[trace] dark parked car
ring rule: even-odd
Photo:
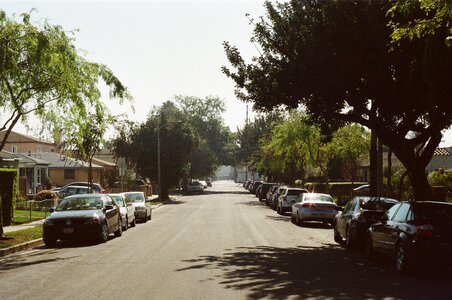
[[[280,186],[276,184],[272,186],[267,193],[266,198],[266,205],[271,207],[272,205],[272,201],[274,193],[278,190],[279,187]]]
[[[274,193],[273,192],[272,198],[270,201],[270,206],[273,210],[277,210],[277,208],[278,200],[281,195],[287,188],[287,186],[279,186]]]
[[[250,193],[254,194],[256,193],[256,189],[264,182],[261,181],[254,181],[250,189],[249,188]]]
[[[395,204],[399,202],[393,199],[381,197],[358,196],[355,197],[347,203],[343,211],[339,212],[336,216],[334,222],[334,239],[337,243],[341,243],[343,238],[345,238],[345,244],[349,249],[360,242],[364,242],[367,235],[367,231],[370,225],[380,220],[387,210],[391,208]]]
[[[259,201],[263,201],[266,200],[268,191],[269,191],[271,187],[275,185],[275,183],[264,183],[262,184],[257,196],[259,197]]]
[[[374,224],[369,228],[366,246],[366,253],[369,258],[372,258],[374,253],[380,253],[394,258],[395,269],[402,274],[412,267],[419,266],[452,266],[452,203],[433,202],[431,201],[420,202],[405,202],[395,205],[382,217],[380,221]]]
[[[109,196],[102,194],[86,194],[84,195],[74,195],[65,198],[45,221],[43,225],[43,240],[45,244],[51,246],[56,244],[57,240],[62,239],[89,238],[93,238],[100,242],[106,242],[110,233],[114,233],[117,237],[122,235],[122,231],[120,210]]]

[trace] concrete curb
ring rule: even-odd
[[[0,249],[0,257],[26,250],[27,250],[38,247],[44,245],[43,239],[41,238],[19,244],[3,249]]]

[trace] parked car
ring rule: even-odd
[[[187,193],[192,194],[192,193],[196,193],[201,194],[204,190],[204,185],[198,181],[193,181],[189,183],[187,187]]]
[[[277,209],[278,200],[281,195],[287,188],[287,186],[279,186],[278,188],[272,196],[271,203],[270,207],[274,210],[278,210]]]
[[[425,201],[417,201],[415,202],[403,202],[391,207],[378,222],[369,227],[366,246],[366,255],[371,259],[376,252],[393,258],[396,270],[401,273],[408,271],[413,267],[419,267],[432,266],[436,268],[441,267],[452,267],[452,203]]]
[[[59,191],[69,186],[80,186],[89,187],[90,185],[90,183],[88,182],[73,182],[71,183],[66,185],[60,188],[56,188],[52,190],[57,191]],[[94,193],[105,193],[105,191],[99,183],[93,183],[95,182],[91,183],[93,189]]]
[[[126,203],[131,203],[133,207],[134,205],[135,211],[135,217],[136,219],[140,219],[144,222],[146,222],[152,218],[152,208],[150,202],[150,200],[146,199],[146,198],[143,192],[124,192],[126,193],[121,193],[124,195],[126,199]]]
[[[281,194],[278,199],[277,206],[277,212],[282,215],[286,213],[287,212],[291,212],[293,204],[300,201],[303,193],[307,193],[309,192],[305,189],[297,188],[285,188],[281,193]]]
[[[293,223],[300,224],[306,221],[320,221],[326,224],[333,225],[335,216],[338,212],[339,208],[334,202],[332,197],[328,194],[314,193],[303,193],[300,201],[293,204],[291,214],[291,220]]]
[[[94,238],[100,242],[106,242],[110,233],[114,233],[118,237],[122,235],[122,231],[120,210],[109,196],[102,194],[86,194],[84,195],[74,195],[66,197],[55,209],[51,209],[52,213],[44,222],[43,227],[43,240],[46,245],[51,246],[55,245],[58,240],[81,238]]]
[[[254,181],[249,190],[251,194],[255,194],[256,193],[256,189],[262,184],[262,181]]]
[[[208,186],[208,185],[206,181],[200,180],[199,182],[203,187],[205,190]]]
[[[272,206],[272,202],[273,196],[278,189],[279,187],[279,185],[275,184],[273,186],[272,185],[266,195],[266,205],[271,207]]]
[[[206,182],[208,187],[212,187],[212,179],[210,178],[206,178]]]
[[[55,192],[61,200],[62,199],[68,196],[79,194],[88,194],[89,192],[89,188],[85,186],[66,186],[57,191],[55,191]]]
[[[370,185],[366,184],[367,185],[362,185],[353,189],[353,195],[360,196],[365,196],[369,195],[370,191]]]
[[[259,201],[263,201],[266,200],[268,191],[269,191],[271,187],[275,185],[275,183],[264,183],[262,184],[257,196],[259,197]]]
[[[256,197],[259,197],[259,195],[261,191],[263,184],[262,182],[255,190],[255,193],[254,193]]]
[[[394,199],[381,197],[358,196],[351,199],[346,205],[343,211],[337,214],[334,221],[334,240],[338,243],[342,243],[343,238],[345,238],[345,245],[349,248],[359,243],[364,242],[367,235],[367,231],[370,225],[378,221],[394,204],[398,203],[398,201]]]
[[[126,197],[122,194],[109,194],[109,195],[120,209],[123,231],[127,230],[129,226],[131,227],[135,227],[136,223],[135,214],[135,206],[132,205],[132,203],[126,201]]]

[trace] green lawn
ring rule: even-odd
[[[19,244],[25,242],[37,239],[42,238],[42,226],[37,226],[37,227],[26,229],[8,233],[4,235],[11,237],[13,238],[11,239],[0,240],[0,248],[5,248]]]
[[[30,222],[30,211],[26,210],[15,210],[14,215],[14,220],[13,224],[21,224]],[[32,221],[43,219],[46,217],[46,212],[40,211],[32,211],[31,220]],[[51,213],[47,212],[47,216]]]

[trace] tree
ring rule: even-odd
[[[262,18],[254,23],[254,32],[252,40],[261,46],[261,55],[246,64],[237,48],[225,43],[226,55],[235,71],[223,66],[223,72],[235,81],[237,95],[241,100],[254,103],[255,108],[265,110],[282,105],[293,109],[302,104],[311,116],[322,123],[338,123],[351,122],[360,124],[372,130],[385,145],[389,146],[405,167],[413,187],[415,199],[432,199],[432,193],[425,174],[425,169],[441,139],[441,131],[452,124],[452,111],[450,107],[452,91],[452,48],[448,46],[452,17],[450,13],[443,14],[432,30],[428,30],[412,39],[401,38],[391,45],[394,29],[387,24],[410,24],[419,17],[425,17],[425,9],[419,9],[421,1],[403,1],[416,3],[414,8],[407,10],[390,9],[400,3],[393,1],[332,1],[295,0],[285,3],[266,3],[267,19]],[[433,10],[429,15],[436,15],[441,6],[428,8]]]
[[[179,180],[186,175],[187,165],[194,150],[198,143],[195,133],[183,113],[176,106],[173,102],[167,101],[161,107],[156,107],[150,112],[146,121],[139,125],[130,127],[129,138],[124,139],[124,136],[119,136],[120,140],[113,141],[115,156],[127,156],[128,161],[132,161],[135,166],[137,174],[149,178],[155,182],[158,180],[157,156],[157,130],[160,131],[161,175],[161,190],[162,200],[168,199],[168,188],[179,185]]]
[[[20,119],[25,124],[31,115],[38,117],[45,124],[50,121],[58,124],[62,120],[86,120],[89,114],[89,107],[101,106],[100,92],[97,86],[98,80],[103,80],[110,89],[110,97],[122,100],[131,98],[126,88],[113,73],[110,69],[103,65],[90,62],[84,58],[74,44],[75,40],[71,32],[66,32],[59,26],[52,25],[45,21],[38,23],[30,21],[31,14],[23,13],[21,22],[8,18],[4,11],[0,11],[0,105],[9,116],[4,123],[0,125],[0,130],[6,130],[4,137],[0,144],[1,152],[11,131]]]

